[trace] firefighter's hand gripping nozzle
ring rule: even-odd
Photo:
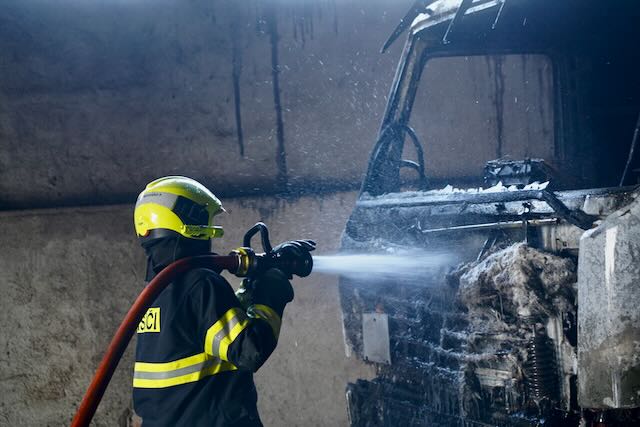
[[[272,267],[280,270],[290,278],[294,275],[301,277],[306,277],[312,272],[313,262],[310,252],[314,250],[316,245],[313,240],[300,240],[288,241],[272,248],[269,238],[268,229],[264,223],[259,222],[246,232],[244,237],[243,246],[235,250],[230,254],[238,256],[238,269],[233,273],[239,277],[257,277]],[[251,238],[260,232],[264,253],[256,253],[251,247]]]

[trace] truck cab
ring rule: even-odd
[[[377,367],[375,380],[360,380],[346,387],[351,426],[516,426],[601,424],[613,426],[639,422],[640,368],[636,362],[615,369],[605,362],[612,354],[601,353],[602,363],[590,359],[591,319],[602,311],[588,281],[582,284],[580,276],[586,277],[584,239],[637,200],[638,164],[635,147],[640,124],[639,29],[640,8],[634,4],[568,0],[417,0],[383,47],[383,52],[406,32],[407,36],[359,197],[343,234],[342,251],[348,253],[449,254],[449,263],[416,277],[341,277],[340,292],[347,352]],[[640,302],[640,292],[610,288],[616,297]],[[526,309],[514,296],[514,288],[542,305]],[[522,282],[497,283],[501,272],[522,276]],[[601,383],[603,376],[628,378],[622,386]],[[608,323],[627,315],[608,306]],[[638,324],[624,342],[640,342]],[[623,228],[633,234],[638,227]]]

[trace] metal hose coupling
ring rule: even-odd
[[[231,252],[230,255],[236,255],[238,258],[238,265],[237,270],[233,272],[236,276],[241,277],[246,277],[258,271],[258,258],[253,249],[249,247],[239,247]]]

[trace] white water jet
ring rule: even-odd
[[[406,278],[412,278],[417,279],[438,272],[442,269],[450,267],[456,264],[456,257],[451,254],[440,252],[429,252],[422,250],[397,252],[389,254],[381,253],[372,254],[368,253],[362,254],[355,254],[351,253],[343,254],[313,256],[314,266],[314,272],[333,274],[353,278]]]

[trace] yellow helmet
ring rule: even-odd
[[[224,211],[220,200],[202,184],[190,178],[179,176],[168,176],[154,181],[148,184],[138,197],[134,213],[134,222],[137,235],[142,238],[149,237],[161,237],[167,229],[190,239],[206,240],[224,235],[222,227],[211,226],[213,217]]]

